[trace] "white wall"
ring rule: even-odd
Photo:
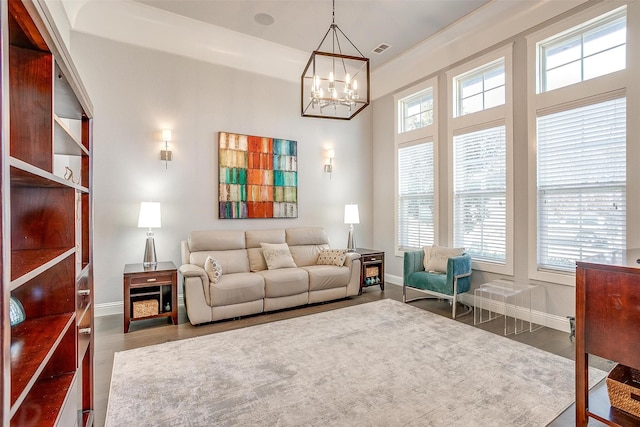
[[[344,203],[359,203],[361,223],[356,226],[358,246],[372,245],[372,153],[372,115],[370,106],[350,121],[302,118],[299,111],[300,89],[296,84],[75,32],[71,34],[72,56],[94,105],[93,152],[95,294],[97,305],[121,311],[123,264],[141,262],[144,250],[145,230],[136,228],[140,201],[159,201],[162,205],[162,228],[155,231],[158,260],[172,260],[180,266],[179,242],[192,230],[209,229],[251,229],[305,226],[325,226],[333,247],[346,247],[348,227],[343,224]],[[298,141],[298,218],[285,220],[217,220],[217,139],[219,131],[292,139]],[[159,131],[166,127],[173,129],[173,160],[166,169],[159,156],[163,145]],[[335,149],[334,170],[331,178],[322,171],[326,148]]]

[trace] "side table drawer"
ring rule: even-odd
[[[131,286],[138,285],[155,285],[172,284],[172,273],[166,274],[154,274],[152,278],[148,275],[134,276],[130,277],[130,282]]]
[[[382,261],[383,257],[380,255],[365,255],[360,257],[363,264],[368,263],[374,262],[378,262]]]

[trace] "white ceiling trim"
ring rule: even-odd
[[[143,4],[125,0],[112,0],[106,1],[92,0],[86,2],[80,9],[75,11],[75,18],[67,11],[73,30],[112,40],[179,55],[293,82],[299,82],[302,72],[310,54],[260,39],[147,6]]]
[[[560,1],[554,0],[532,1],[495,0],[477,10],[372,72],[372,99],[378,98],[423,79],[434,73],[485,49],[501,42],[579,5],[588,0],[568,0]]]
[[[170,53],[292,82],[298,82],[311,52],[304,52],[148,6],[144,4],[127,0],[62,0],[73,30],[121,42]],[[371,97],[376,99],[425,78],[431,74],[583,3],[588,0],[544,0],[528,1],[494,0],[372,72]]]

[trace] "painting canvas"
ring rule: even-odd
[[[297,218],[297,142],[290,140],[219,132],[219,219],[270,218]]]

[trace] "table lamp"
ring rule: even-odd
[[[359,224],[359,213],[357,204],[345,204],[344,219],[344,223],[350,225],[347,246],[347,252],[354,252],[356,247],[354,231],[354,227],[353,224]]]
[[[156,202],[141,202],[139,216],[138,227],[143,228],[148,228],[143,264],[144,267],[153,267],[157,265],[157,261],[152,228],[161,228],[161,214],[160,203]]]

